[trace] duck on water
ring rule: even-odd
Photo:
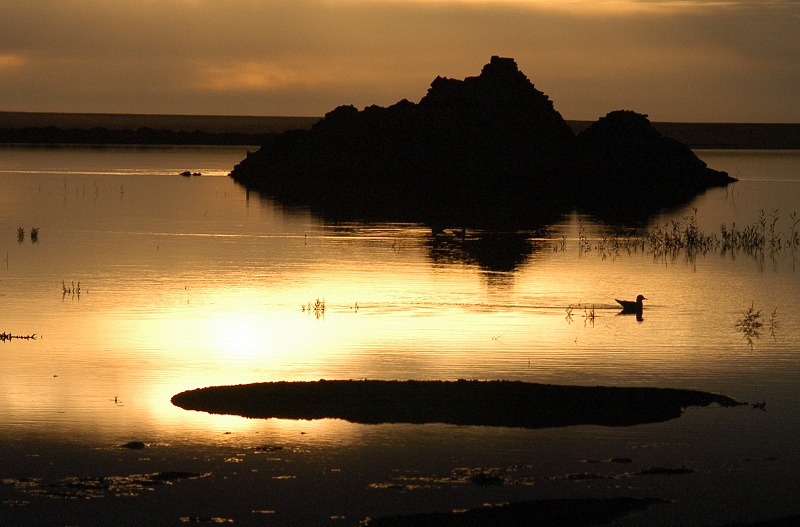
[[[640,314],[643,309],[643,301],[647,298],[640,294],[635,299],[635,301],[614,299],[622,306],[622,313],[628,313],[632,314],[635,313]]]

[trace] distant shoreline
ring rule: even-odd
[[[200,131],[213,134],[231,133],[254,134],[280,133],[289,129],[309,128],[322,117],[272,116],[249,116],[138,114],[80,113],[0,112],[0,129],[14,129],[56,127],[66,129],[81,129],[85,130],[100,127],[112,130],[136,130],[140,128],[148,128],[156,130],[170,130],[176,132],[189,132]]]
[[[18,112],[0,112],[0,143],[13,144],[122,144],[126,141],[149,144],[259,145],[263,137],[293,129],[308,129],[322,117],[286,116],[158,115],[154,114],[64,113]],[[652,122],[653,126],[661,133],[695,149],[760,149],[789,150],[800,149],[800,123],[712,123]],[[568,120],[567,122],[576,134],[590,125],[592,121]]]

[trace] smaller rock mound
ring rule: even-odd
[[[639,211],[652,211],[654,207],[676,205],[689,200],[699,193],[711,187],[724,186],[736,180],[724,172],[711,169],[687,147],[676,140],[664,136],[653,127],[645,115],[627,110],[619,110],[607,114],[578,135],[574,161],[574,171],[578,184],[578,204],[581,209],[590,211],[605,208],[605,213],[618,212],[620,216]]]

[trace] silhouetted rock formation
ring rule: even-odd
[[[418,105],[405,99],[389,107],[370,106],[361,111],[351,106],[337,107],[307,131],[289,131],[269,139],[261,149],[237,165],[231,174],[236,181],[289,204],[304,205],[329,217],[416,221],[438,226],[489,226],[518,227],[542,224],[577,205],[592,204],[594,194],[602,196],[603,203],[623,204],[631,197],[631,181],[638,183],[636,194],[649,206],[674,203],[676,199],[723,182],[705,178],[705,166],[687,147],[659,135],[644,117],[632,112],[613,113],[583,132],[578,140],[546,95],[536,89],[512,59],[493,56],[479,76],[459,80],[437,77]]]
[[[724,186],[735,180],[726,173],[711,169],[687,147],[676,140],[661,135],[651,124],[645,115],[625,110],[608,113],[578,135],[573,167],[578,185],[576,197],[579,208],[586,211],[598,210],[606,214],[615,214],[622,217],[650,211],[655,208],[680,204],[690,200],[699,193],[711,187]]]

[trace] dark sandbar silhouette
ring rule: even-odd
[[[510,381],[389,381],[367,380],[321,380],[316,382],[278,382],[204,388],[180,393],[172,397],[172,403],[184,409],[257,418],[310,419],[335,418],[363,424],[396,423],[443,423],[448,424],[537,428],[585,425],[625,426],[666,421],[680,416],[686,407],[716,405],[728,407],[742,404],[727,396],[692,390],[628,387],[594,387],[551,385]]]

